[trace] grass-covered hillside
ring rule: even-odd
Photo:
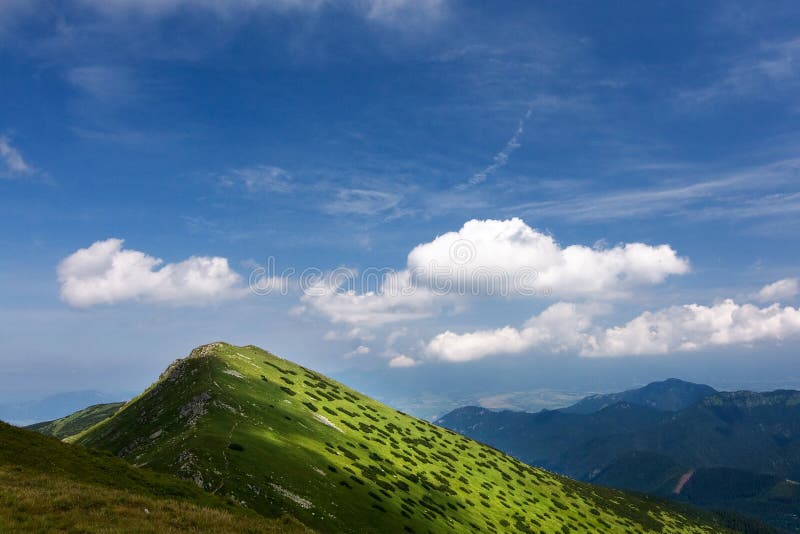
[[[646,497],[578,483],[526,465],[487,446],[389,408],[323,376],[252,346],[240,347],[217,343],[197,348],[188,358],[176,361],[154,385],[111,417],[72,439],[85,446],[108,450],[135,464],[178,475],[215,494],[232,497],[268,517],[288,513],[310,526],[329,532],[724,532],[713,518]]]
[[[48,421],[34,424],[26,427],[31,430],[47,435],[63,439],[81,432],[101,421],[113,415],[125,403],[119,402],[117,403],[98,404],[91,406],[69,415],[52,421]]]
[[[0,532],[70,532],[93,533],[127,532],[134,533],[194,532],[201,533],[245,532],[260,533],[296,533],[309,531],[294,519],[286,518],[271,520],[244,509],[231,501],[208,494],[190,483],[174,477],[135,467],[106,453],[72,445],[0,422]]]

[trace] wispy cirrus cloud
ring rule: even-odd
[[[502,149],[495,155],[491,164],[473,175],[462,187],[479,185],[501,168],[507,164],[512,153],[520,147],[520,139],[524,132],[525,126],[533,111],[533,107],[529,107],[524,115],[519,120],[516,128],[513,134]]]
[[[11,145],[11,140],[4,135],[0,135],[0,155],[6,168],[6,173],[0,173],[0,176],[12,177],[33,174],[34,170],[25,160],[17,149]]]
[[[718,178],[700,179],[696,176],[673,181],[664,185],[646,188],[577,193],[567,198],[516,204],[505,209],[511,213],[558,217],[579,221],[607,220],[668,214],[690,215],[703,218],[741,218],[776,215],[794,212],[800,208],[800,199],[795,191],[775,193],[776,189],[792,186],[800,175],[800,159],[784,159],[775,162],[729,172]],[[688,174],[683,169],[680,174]]]
[[[347,188],[336,191],[335,198],[324,204],[323,208],[325,212],[334,215],[354,215],[369,216],[390,214],[397,209],[402,199],[401,195],[388,191],[354,188]]]
[[[137,79],[137,75],[128,68],[118,66],[98,65],[88,65],[69,69],[66,74],[67,81],[84,94],[105,104],[128,103],[139,98],[142,94],[140,83]]]
[[[202,9],[228,15],[240,10],[249,11],[256,10],[289,11],[293,10],[304,11],[314,11],[330,6],[343,6],[372,19],[388,19],[402,15],[405,11],[412,10],[431,15],[440,13],[446,4],[445,0],[348,0],[344,2],[337,2],[330,0],[237,0],[231,1],[209,0],[152,0],[144,2],[135,0],[117,0],[113,2],[98,0],[79,0],[85,5],[99,11],[111,14],[136,12],[143,15],[156,16],[165,16],[184,9]]]
[[[12,143],[10,138],[5,135],[0,135],[0,158],[6,170],[0,169],[0,178],[15,178],[32,176],[40,172],[27,161],[23,157],[21,153]]]
[[[379,24],[396,25],[413,23],[429,25],[443,17],[447,11],[448,0],[234,0],[230,1],[212,0],[149,0],[145,1],[129,0],[104,1],[100,0],[77,0],[76,4],[101,16],[114,21],[135,17],[140,20],[159,20],[179,14],[211,14],[226,22],[258,14],[306,14],[313,15],[325,10],[340,10]]]
[[[681,90],[677,95],[680,102],[696,105],[712,103],[726,99],[747,97],[761,99],[770,99],[787,92],[796,91],[800,82],[800,37],[784,40],[769,42],[727,59],[716,78],[705,86]]]
[[[219,183],[225,187],[242,187],[247,193],[290,193],[294,188],[294,183],[291,174],[283,168],[271,165],[256,165],[234,169],[220,176]]]

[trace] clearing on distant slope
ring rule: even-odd
[[[673,532],[725,532],[714,518],[658,500],[576,482],[524,464],[496,450],[383,405],[321,375],[252,346],[240,347],[216,343],[196,348],[189,357],[172,364],[156,383],[109,418],[74,438],[79,444],[108,450],[135,463],[190,479],[205,490],[232,497],[266,516],[288,513],[316,529],[333,532]]]

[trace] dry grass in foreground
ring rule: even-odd
[[[151,533],[285,533],[290,534],[312,532],[291,518],[267,519],[255,514],[242,514],[199,506],[187,502],[139,495],[130,491],[114,489],[98,485],[82,483],[49,474],[11,466],[0,466],[0,532],[62,532],[107,533],[114,532]]]

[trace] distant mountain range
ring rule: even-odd
[[[531,413],[487,410],[479,407],[459,408],[440,418],[437,424],[493,446],[529,464],[546,468],[583,481],[675,498],[704,506],[737,510],[765,520],[782,528],[800,531],[800,472],[800,392],[780,390],[766,393],[742,392],[717,392],[711,387],[670,379],[637,389],[609,395],[593,395],[565,409]]]
[[[289,515],[315,530],[326,532],[465,532],[650,532],[671,533],[768,532],[767,528],[729,514],[710,514],[682,504],[575,481],[523,463],[491,447],[397,411],[324,376],[252,346],[241,347],[216,343],[196,348],[191,355],[172,364],[150,388],[121,407],[113,405],[94,406],[66,418],[35,427],[41,432],[59,435],[75,432],[64,440],[84,447],[64,446],[66,452],[50,451],[60,457],[70,451],[94,449],[102,473],[110,454],[125,459],[149,474],[152,470],[193,481],[196,487],[268,517]],[[15,438],[35,448],[41,445],[20,429]],[[13,472],[14,455],[0,456]],[[48,470],[46,461],[24,468]],[[71,469],[83,472],[80,464]]]

